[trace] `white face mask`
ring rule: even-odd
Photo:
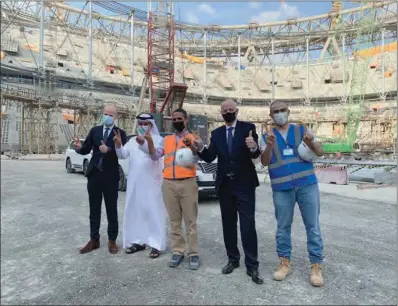
[[[285,125],[288,121],[288,113],[287,111],[285,112],[280,112],[273,115],[273,119],[276,125],[281,126]]]
[[[149,126],[138,126],[137,131],[140,136],[143,136],[146,132],[148,130]]]

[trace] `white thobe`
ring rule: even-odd
[[[135,138],[131,138],[127,144],[116,150],[118,157],[123,159],[129,157],[129,171],[127,180],[126,201],[125,211],[123,221],[123,247],[128,249],[133,243],[142,245],[145,244],[160,251],[164,251],[166,247],[166,212],[161,188],[163,177],[162,173],[163,165],[163,159],[155,161],[150,158],[146,141],[141,147],[137,142]],[[155,148],[159,148],[162,138],[159,136],[152,136],[154,142]]]

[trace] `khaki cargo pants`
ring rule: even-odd
[[[169,217],[171,225],[171,239],[173,254],[184,254],[186,249],[185,240],[182,231],[182,219],[184,219],[186,230],[186,234],[188,242],[188,255],[191,256],[198,255],[197,221],[198,213],[198,187],[195,178],[188,178],[190,179],[176,180],[164,179],[163,182],[162,189],[164,201]]]

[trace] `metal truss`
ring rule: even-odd
[[[41,32],[40,50],[39,54],[30,51],[32,60],[35,65],[35,69],[22,67],[16,73],[33,75],[37,81],[26,98],[21,100],[22,92],[27,90],[21,86],[2,85],[1,91],[2,97],[8,104],[23,105],[24,111],[23,120],[24,144],[29,146],[29,151],[50,152],[56,144],[57,114],[62,111],[72,113],[75,117],[74,136],[84,137],[89,127],[98,122],[104,103],[116,103],[97,88],[102,84],[97,84],[95,80],[109,65],[122,66],[130,66],[130,70],[119,83],[110,81],[114,87],[118,87],[123,94],[118,105],[120,115],[119,124],[130,132],[134,116],[136,99],[136,89],[142,82],[142,78],[147,63],[139,64],[134,60],[134,48],[148,51],[148,13],[115,1],[87,1],[81,9],[69,6],[63,1],[38,1],[1,1],[1,34],[2,42],[7,38],[4,34],[12,26],[25,27]],[[188,93],[186,99],[195,102],[219,103],[222,93],[218,96],[209,94],[212,81],[207,73],[210,66],[210,58],[220,58],[228,64],[239,61],[239,75],[237,99],[243,103],[261,105],[277,99],[276,83],[278,79],[274,68],[280,66],[289,67],[292,77],[297,68],[306,69],[306,75],[310,76],[309,66],[318,63],[326,63],[331,67],[337,64],[342,74],[349,67],[344,66],[344,58],[353,54],[356,43],[355,31],[360,22],[360,12],[363,8],[359,7],[340,11],[341,29],[337,35],[332,25],[333,19],[337,13],[333,12],[316,16],[263,24],[252,23],[244,25],[221,26],[217,25],[198,25],[174,21],[175,35],[176,64],[181,62],[182,71],[175,70],[175,78],[179,77],[184,81],[184,71],[193,65],[182,57],[177,58],[178,51],[186,50],[190,55],[204,57],[203,74],[203,84],[199,84],[202,93]],[[367,5],[368,9],[364,11],[365,15],[377,11],[370,17],[375,22],[375,30],[370,39],[375,45],[396,39],[397,35],[397,5],[395,1],[376,1]],[[67,49],[81,73],[80,79],[70,73],[68,82],[72,82],[80,89],[71,91],[54,88],[50,90],[45,85],[48,80],[45,71],[50,69],[43,60],[43,54],[45,47],[47,62],[57,63],[63,51]],[[240,60],[246,60],[249,66],[254,67],[254,75],[261,74],[260,67],[271,73],[272,90],[261,98],[244,96],[244,80],[240,76]],[[299,101],[304,105],[310,105],[316,111],[315,103],[330,103],[347,99],[347,93],[326,102],[313,96],[310,83]],[[330,37],[335,37],[341,54],[328,55],[322,59],[314,59],[314,51],[321,51]],[[375,92],[382,99],[390,94],[383,89],[384,78],[381,78],[381,89],[375,88]],[[87,57],[79,56],[78,49],[88,45]],[[28,33],[21,31],[20,35],[27,44],[31,43]],[[101,40],[105,46],[101,51],[95,45],[95,40]],[[86,45],[75,42],[71,35],[81,37]],[[99,8],[107,10],[110,14],[102,15],[97,12]],[[130,46],[120,52],[117,46],[122,44]],[[49,136],[45,139],[39,137],[44,130]],[[55,80],[64,80],[64,76],[55,74]],[[315,71],[311,77],[324,78]],[[10,69],[7,65],[2,63],[2,69]],[[99,61],[100,65],[93,65],[93,61]],[[298,103],[296,99],[287,102]],[[43,3],[46,9],[42,10]]]
[[[150,103],[150,111],[153,113],[157,113],[157,105],[163,102],[165,92],[174,84],[174,40],[175,36],[174,17],[170,14],[164,14],[149,12],[148,43],[148,57],[147,70],[149,83]]]

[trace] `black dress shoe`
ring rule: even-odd
[[[233,272],[233,270],[239,267],[240,267],[240,266],[239,262],[234,262],[230,261],[224,268],[223,266],[222,273],[223,274],[229,274]]]
[[[263,280],[259,275],[259,274],[258,270],[247,270],[247,275],[251,277],[253,282],[257,284],[263,284],[264,281]]]

